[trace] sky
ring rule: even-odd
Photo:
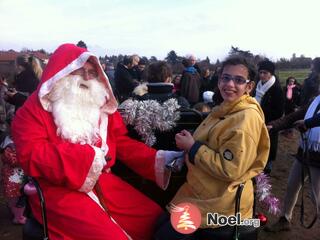
[[[298,56],[315,57],[320,56],[320,0],[190,0],[62,0],[0,0],[0,50],[6,50],[13,49],[19,51],[24,48],[36,50],[42,48],[49,52],[53,52],[61,43],[77,43],[80,39],[87,44],[89,50],[99,56],[125,54],[137,54],[148,57],[155,56],[160,60],[164,59],[170,51],[174,50],[180,57],[192,53],[201,60],[208,56],[212,63],[217,59],[224,60],[232,46],[237,47],[242,50],[248,50],[252,53],[263,55],[273,60],[277,60],[282,57],[290,58],[294,52]]]

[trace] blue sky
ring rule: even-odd
[[[315,0],[227,0],[127,0],[5,0],[0,0],[0,50],[10,49],[21,50],[22,48],[37,49],[43,48],[51,52],[62,43],[71,42],[76,43],[82,39],[96,55],[131,54],[135,53],[149,57],[153,55],[162,60],[170,50],[175,50],[178,55],[182,56],[191,53],[202,59],[208,56],[211,60],[222,59],[226,56],[232,45],[244,50],[249,50],[253,53],[264,55],[274,60],[283,57],[290,58],[294,52],[298,57],[302,54],[311,57],[320,56],[320,40],[319,23],[320,1]]]

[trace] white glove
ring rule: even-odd
[[[184,151],[164,151],[165,166],[173,172],[177,172],[181,171],[182,167],[184,164]]]

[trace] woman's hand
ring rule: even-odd
[[[195,141],[190,133],[186,130],[182,130],[181,132],[176,134],[175,137],[176,142],[176,146],[180,149],[188,152],[191,148]]]

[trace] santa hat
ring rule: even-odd
[[[103,81],[109,94],[110,98],[102,108],[102,111],[108,114],[112,114],[116,111],[118,104],[115,98],[110,85],[108,78],[104,72],[98,59],[93,53],[91,53],[86,49],[77,46],[73,44],[63,44],[57,48],[50,58],[46,66],[41,78],[41,82],[39,88],[38,96],[43,107],[46,111],[49,111],[50,103],[47,96],[50,92],[57,81],[64,77],[65,77],[74,71],[84,66],[84,65],[90,58],[90,62],[95,65],[98,72],[99,78],[102,82]]]

